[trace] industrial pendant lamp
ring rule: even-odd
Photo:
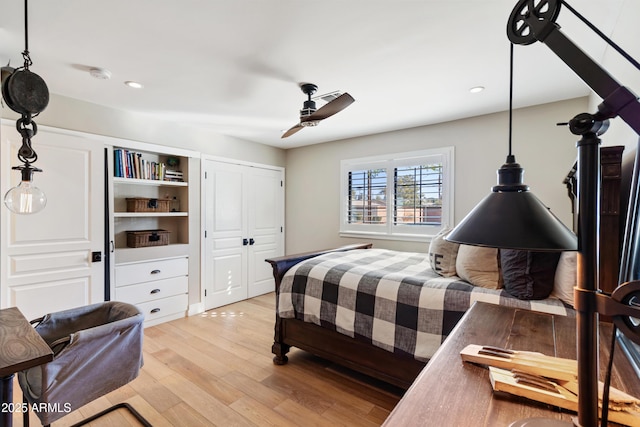
[[[46,206],[46,196],[40,189],[33,184],[33,173],[43,171],[32,164],[37,160],[37,155],[31,144],[31,139],[37,132],[37,125],[32,119],[45,109],[49,101],[49,93],[46,84],[42,78],[28,69],[33,64],[29,55],[28,42],[28,4],[26,0],[24,4],[25,16],[25,49],[23,53],[24,65],[14,70],[10,66],[2,67],[2,96],[7,106],[22,116],[17,120],[16,127],[22,138],[22,144],[18,151],[17,157],[24,164],[11,168],[21,172],[21,181],[19,185],[9,190],[4,197],[4,203],[9,210],[18,214],[30,214],[40,212]]]
[[[497,170],[498,182],[492,190],[454,229],[445,239],[450,241],[469,245],[538,251],[550,251],[577,250],[577,238],[529,189],[523,182],[524,169],[516,162],[512,150],[513,70],[513,44],[510,44],[510,83],[509,106],[509,151],[505,163]]]
[[[510,15],[507,27],[507,36],[512,44],[529,45],[538,41],[544,43],[603,100],[595,114],[581,113],[569,121],[569,128],[573,134],[582,136],[577,143],[578,156],[577,167],[578,243],[572,233],[559,224],[555,225],[545,222],[548,228],[533,229],[534,209],[518,213],[500,199],[507,199],[506,185],[513,203],[518,195],[528,194],[528,190],[516,190],[509,180],[514,176],[501,172],[511,163],[509,157],[499,172],[499,184],[487,198],[479,204],[447,238],[452,241],[464,243],[516,249],[551,250],[577,249],[577,274],[574,295],[576,314],[576,332],[578,392],[577,418],[573,424],[583,427],[596,427],[602,414],[602,426],[607,425],[608,401],[604,398],[599,412],[598,314],[610,316],[614,323],[625,336],[640,345],[640,332],[637,326],[640,310],[635,303],[640,295],[640,281],[633,263],[636,252],[635,225],[625,230],[625,253],[622,259],[621,280],[631,280],[617,287],[610,296],[598,290],[598,256],[600,249],[598,238],[600,218],[599,206],[600,194],[600,136],[606,129],[609,119],[620,117],[640,136],[640,99],[630,90],[616,81],[610,74],[564,35],[555,21],[563,5],[638,69],[640,64],[636,61],[563,0],[519,0]],[[628,221],[635,221],[637,216],[638,185],[635,181],[640,167],[640,158],[636,155],[635,172]],[[529,419],[515,422],[512,426],[553,425],[545,419]],[[540,236],[554,229],[564,236]],[[490,198],[501,206],[487,207]],[[550,220],[556,218],[547,212],[546,217]],[[481,229],[470,230],[470,225]],[[500,237],[490,237],[497,232]],[[518,226],[515,220],[522,220]]]

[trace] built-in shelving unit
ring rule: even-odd
[[[195,193],[189,183],[191,177],[189,167],[193,157],[191,152],[133,142],[132,145],[111,147],[109,154],[110,160],[110,197],[108,201],[110,208],[110,241],[112,260],[111,298],[137,304],[146,315],[146,326],[185,316],[188,310],[189,276],[191,259],[190,254],[190,243],[195,231],[190,228],[190,202]],[[127,231],[164,230],[169,232],[168,244],[133,247],[128,243]],[[151,211],[135,211],[127,204],[127,199],[156,201],[170,208]],[[144,245],[155,243],[151,240]]]

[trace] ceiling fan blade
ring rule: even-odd
[[[355,101],[353,97],[347,93],[343,93],[343,94],[326,104],[310,115],[304,118],[303,121],[313,121],[322,120],[327,118],[339,112],[347,107]]]
[[[285,138],[290,136],[294,134],[303,128],[304,126],[300,125],[302,124],[298,124],[294,126],[293,126],[282,135],[281,138]]]

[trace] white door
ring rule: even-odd
[[[204,262],[205,296],[205,309],[211,309],[275,290],[270,265],[265,262],[266,258],[283,255],[284,249],[284,195],[282,170],[249,166],[214,160],[204,160],[205,182],[204,186],[205,249]]]
[[[204,265],[205,271],[205,309],[209,309],[232,303],[247,298],[246,278],[247,264],[243,242],[247,221],[244,190],[245,186],[245,178],[241,167],[233,164],[206,160],[204,169],[206,176],[204,188],[205,192],[205,228],[206,232]]]
[[[282,256],[284,247],[283,239],[284,197],[282,171],[278,170],[257,168],[249,168],[249,181],[248,197],[251,202],[248,214],[248,234],[250,241],[248,249],[248,260],[249,264],[248,277],[248,296],[252,297],[275,291],[275,284],[271,266],[264,259]]]
[[[3,204],[0,208],[1,236],[1,286],[0,303],[2,307],[17,306],[29,320],[47,313],[97,302],[104,301],[104,262],[92,262],[93,251],[102,256],[104,245],[104,150],[102,143],[71,133],[40,128],[39,132],[32,139],[32,145],[38,155],[37,162],[33,165],[44,170],[34,174],[34,184],[43,190],[47,198],[47,204],[43,211],[30,215],[17,215],[10,212]],[[1,175],[2,194],[19,182],[19,173],[10,169],[19,163],[16,154],[21,144],[21,137],[13,126],[3,124],[0,132],[2,148]]]

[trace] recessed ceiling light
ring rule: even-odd
[[[139,89],[143,88],[143,85],[141,83],[133,81],[125,81],[124,84],[132,88]]]
[[[89,73],[92,77],[103,80],[107,80],[111,78],[111,73],[109,70],[101,68],[93,67],[95,68],[90,68]]]
[[[470,89],[468,90],[472,93],[477,93],[482,92],[485,88],[482,86],[475,86],[477,87],[473,87]]]

